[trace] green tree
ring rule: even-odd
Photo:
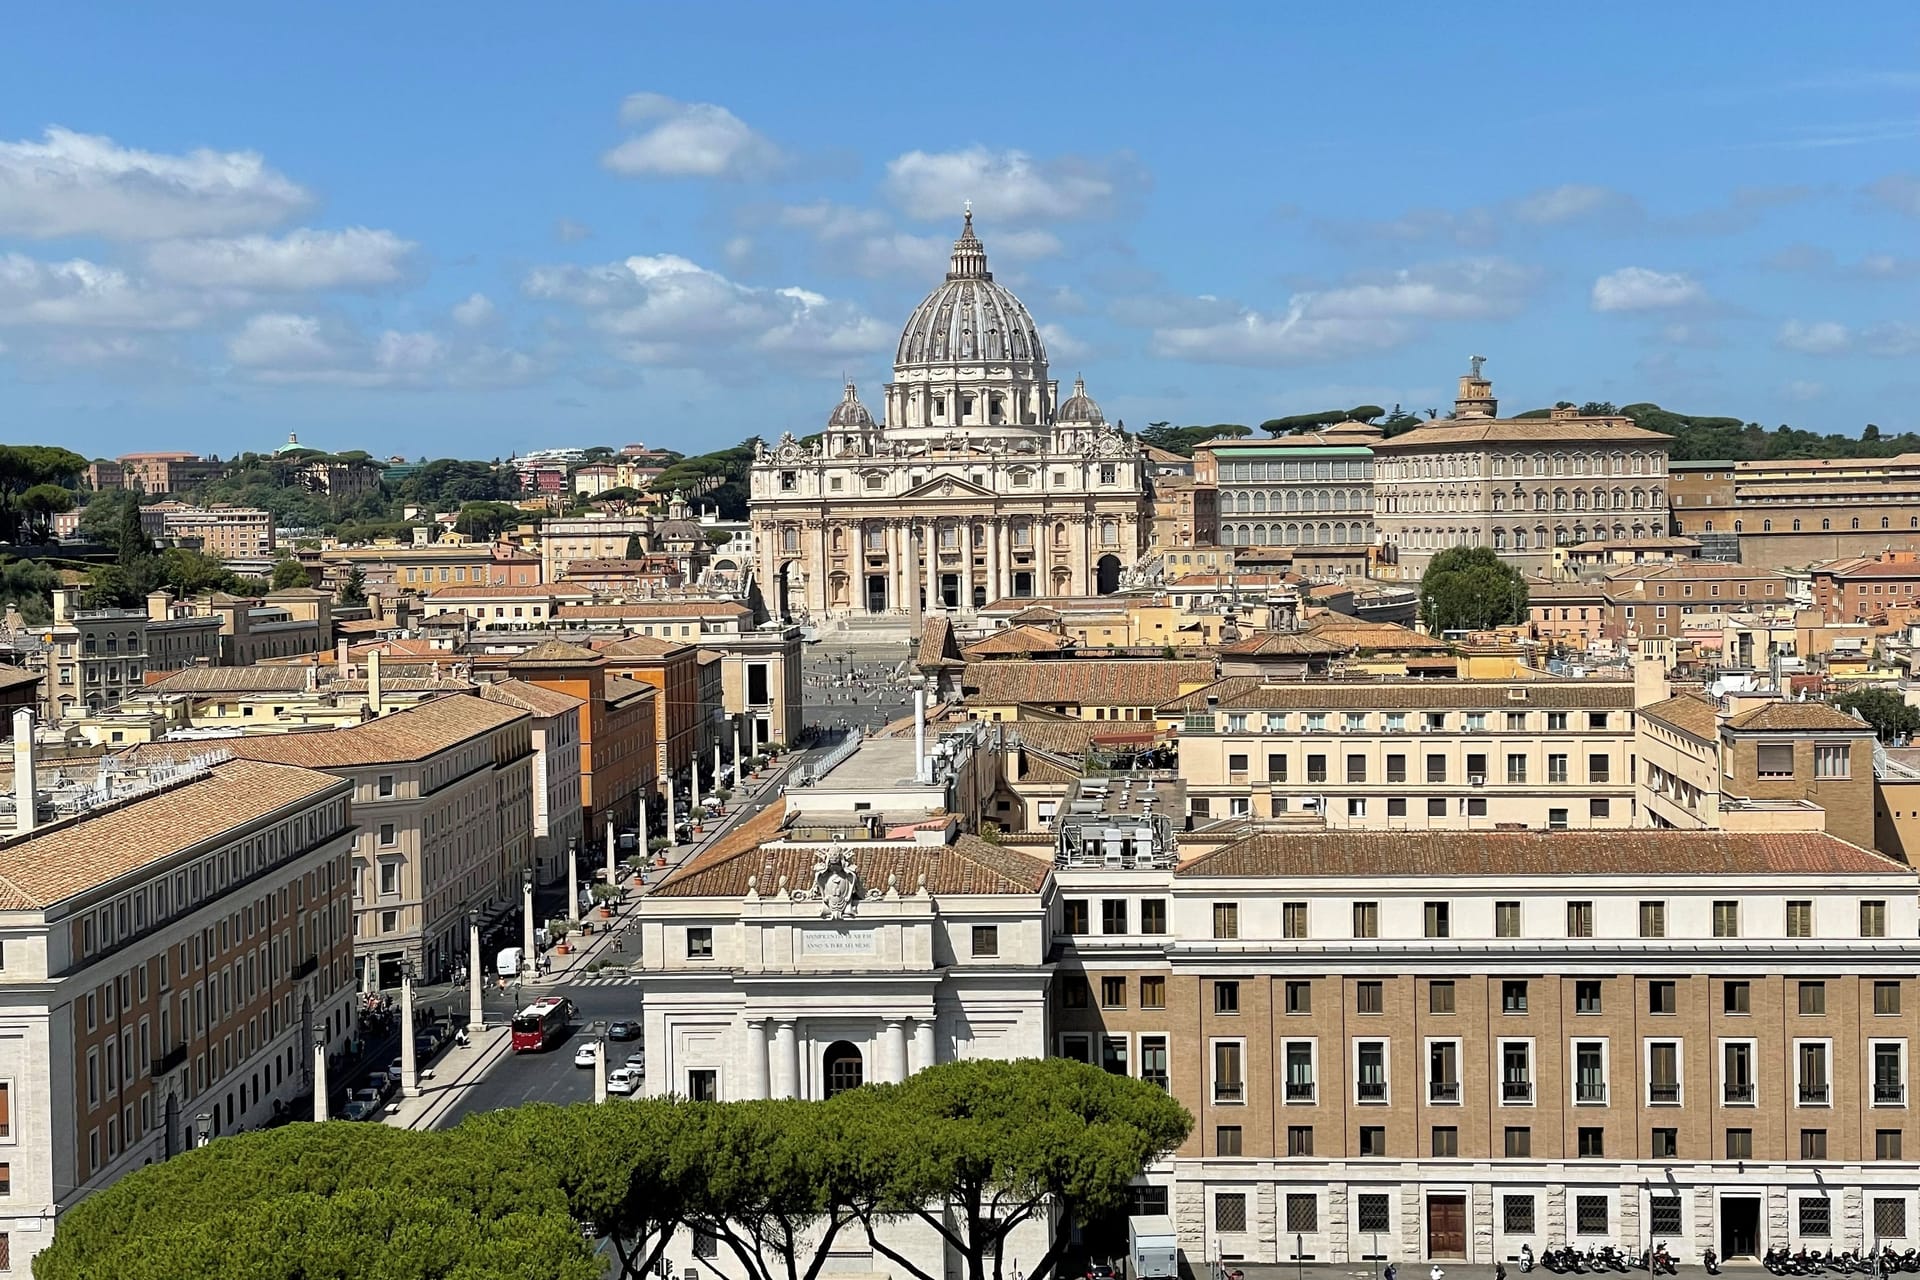
[[[872,1110],[848,1126],[882,1171],[878,1198],[863,1216],[871,1246],[918,1280],[938,1280],[877,1237],[876,1228],[883,1213],[922,1220],[964,1258],[967,1280],[1001,1280],[1007,1239],[1022,1223],[1054,1213],[1052,1236],[1041,1258],[1021,1261],[1028,1280],[1053,1280],[1067,1255],[1075,1226],[1122,1209],[1139,1172],[1184,1141],[1193,1117],[1163,1089],[1062,1058],[1011,1061],[967,1060],[932,1066],[900,1084],[846,1094]]]
[[[644,551],[638,533],[629,533],[624,551],[624,558],[628,560],[639,560],[644,558]]]
[[[1369,423],[1385,414],[1386,410],[1380,406],[1368,404],[1354,407],[1348,410],[1346,417],[1353,421]]]
[[[0,445],[0,539],[12,544],[20,541],[22,524],[26,516],[20,505],[20,498],[38,486],[47,485],[70,487],[75,486],[88,464],[84,457],[64,448],[35,445]]]
[[[1881,688],[1867,688],[1847,692],[1834,699],[1834,705],[1841,710],[1857,714],[1871,727],[1883,742],[1904,735],[1910,739],[1920,732],[1920,709],[1910,705],[1895,691]]]
[[[18,497],[17,506],[23,518],[22,537],[40,544],[52,539],[52,519],[54,515],[72,511],[76,504],[73,491],[59,484],[43,483],[31,487]]]
[[[358,606],[367,604],[368,600],[365,588],[365,575],[361,567],[356,563],[350,565],[341,586],[337,599],[341,605]]]
[[[879,1184],[868,1156],[877,1136],[860,1122],[866,1099],[846,1093],[824,1103],[788,1100],[751,1101],[697,1109],[703,1124],[700,1178],[691,1221],[725,1245],[751,1280],[816,1280],[842,1231],[862,1220],[861,1212],[874,1213]]]
[[[10,604],[17,608],[23,620],[30,625],[41,625],[51,620],[51,592],[60,585],[59,574],[38,560],[9,560],[0,569],[0,606]]]
[[[1420,582],[1420,611],[1429,631],[1436,635],[1453,630],[1478,630],[1519,623],[1526,618],[1528,590],[1522,575],[1489,548],[1451,548],[1433,556]]]
[[[218,559],[194,549],[176,547],[163,549],[158,556],[157,581],[173,590],[177,595],[188,596],[210,591],[228,591],[233,589],[235,575]]]
[[[88,571],[87,580],[81,590],[80,605],[88,609],[131,608],[140,603],[144,594],[138,583],[128,570],[116,564],[106,564],[93,567]]]
[[[477,541],[491,540],[504,531],[528,519],[528,513],[511,503],[494,501],[470,501],[461,506],[454,524],[455,531]]]
[[[277,561],[274,566],[271,579],[271,587],[275,590],[311,586],[311,579],[307,569],[296,559],[288,557]]]

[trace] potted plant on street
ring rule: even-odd
[[[566,955],[571,953],[572,945],[568,939],[573,927],[569,919],[557,917],[549,921],[547,926],[549,935],[554,941],[554,949],[558,954]]]
[[[602,919],[612,918],[612,903],[620,897],[620,890],[615,886],[597,882],[592,888],[592,895],[598,907]]]

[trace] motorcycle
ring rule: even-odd
[[[1520,1272],[1525,1273],[1533,1271],[1536,1265],[1535,1257],[1530,1245],[1523,1245],[1518,1254],[1518,1261]]]
[[[1703,1266],[1708,1275],[1719,1275],[1720,1271],[1718,1254],[1710,1247],[1704,1251],[1702,1259]]]

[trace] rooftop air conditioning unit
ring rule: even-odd
[[[1471,775],[1469,779],[1470,785],[1478,787],[1486,785],[1486,775]]]

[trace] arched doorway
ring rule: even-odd
[[[1118,558],[1110,554],[1101,557],[1096,566],[1096,593],[1102,595],[1115,593],[1119,585],[1121,568]]]
[[[864,1083],[864,1066],[861,1051],[850,1042],[838,1041],[828,1046],[823,1056],[824,1097],[830,1098],[842,1092],[859,1087]]]

